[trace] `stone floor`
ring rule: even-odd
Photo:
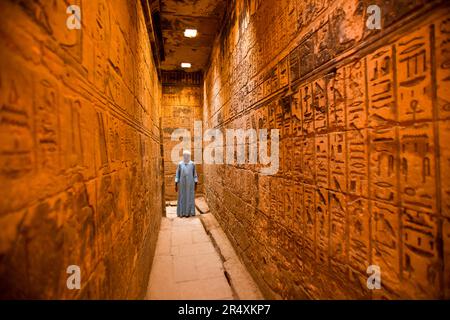
[[[222,261],[205,230],[199,218],[199,212],[195,217],[185,218],[177,218],[175,206],[167,206],[166,211],[166,217],[162,219],[161,229],[160,231],[147,294],[147,299],[154,300],[201,300],[234,299],[232,290],[225,276]]]

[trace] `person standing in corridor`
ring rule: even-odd
[[[197,188],[198,178],[194,162],[191,159],[191,153],[188,151],[183,151],[183,160],[178,164],[176,172],[175,181],[175,189],[178,193],[177,214],[178,217],[184,217],[195,216],[195,192]]]

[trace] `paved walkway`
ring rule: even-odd
[[[167,217],[162,219],[162,223],[160,231],[147,294],[147,299],[156,300],[197,300],[234,299],[231,288],[225,276],[222,262],[203,226],[198,216],[187,218],[176,218],[176,207],[167,207]]]

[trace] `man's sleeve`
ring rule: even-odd
[[[175,183],[178,183],[179,182],[180,174],[180,167],[178,164],[175,177]]]
[[[196,168],[195,164],[193,164],[193,168],[194,180],[195,183],[198,183],[198,178],[196,170]]]

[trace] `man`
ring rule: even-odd
[[[178,164],[175,179],[175,189],[178,193],[177,214],[178,217],[184,217],[195,216],[195,192],[197,188],[198,179],[194,162],[191,161],[191,153],[188,151],[183,151],[183,160]]]

